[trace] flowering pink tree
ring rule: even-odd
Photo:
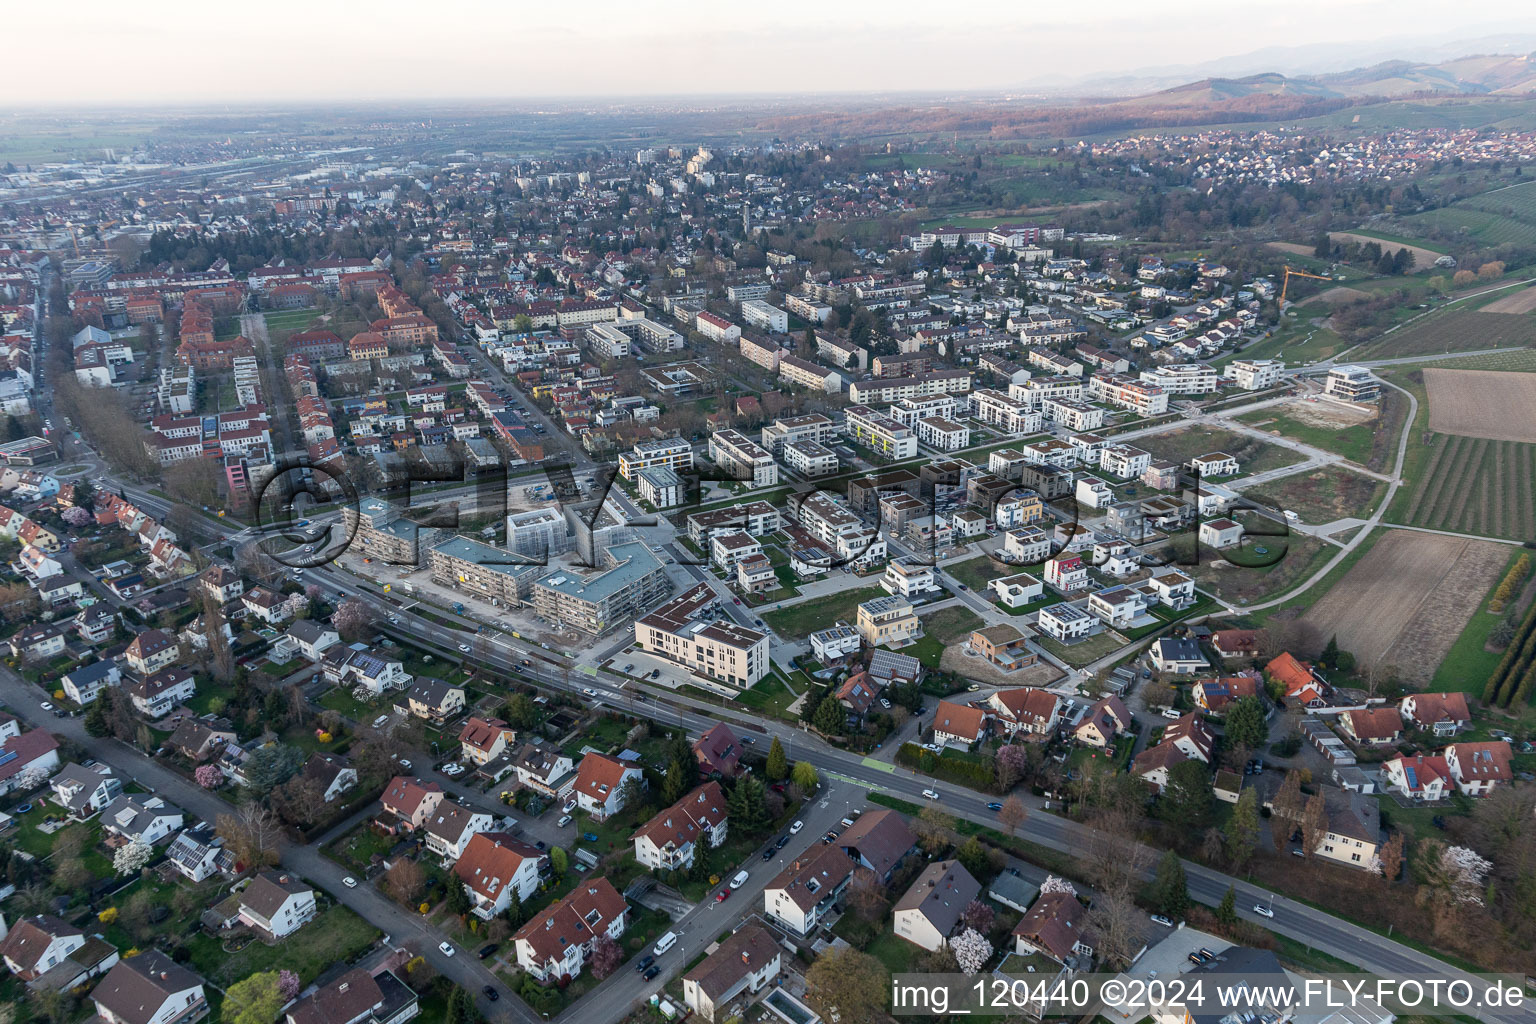
[[[215,766],[211,764],[204,764],[198,766],[194,772],[194,779],[198,785],[205,789],[214,789],[223,783],[224,777],[221,771]]]
[[[301,988],[299,976],[294,971],[283,969],[278,972],[277,988],[285,1002],[294,999],[298,994]]]
[[[90,523],[93,519],[92,514],[86,509],[79,507],[70,507],[61,514],[62,520],[71,527],[81,527]]]
[[[990,931],[995,921],[995,913],[989,905],[979,900],[972,900],[963,911],[962,919],[968,926],[984,935]]]
[[[601,979],[605,978],[609,975],[622,963],[623,955],[622,949],[618,945],[611,937],[604,935],[595,943],[591,961],[594,977]]]

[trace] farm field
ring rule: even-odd
[[[1492,371],[1431,368],[1423,371],[1430,409],[1430,429],[1439,433],[1506,441],[1536,442],[1536,373],[1528,374]]]
[[[1238,459],[1241,475],[1249,475],[1294,464],[1306,460],[1304,455],[1293,450],[1269,444],[1245,434],[1216,427],[1196,426],[1142,438],[1138,446],[1152,453],[1155,458],[1169,460],[1182,465],[1193,457],[1224,451]]]
[[[1341,648],[1354,654],[1361,667],[1394,665],[1400,679],[1417,687],[1427,684],[1508,561],[1507,547],[1490,542],[1395,530],[1383,538],[1302,617],[1328,635],[1336,635]]]
[[[1536,539],[1536,445],[1432,433],[1423,467],[1400,520],[1408,525],[1521,540]]]
[[[1387,486],[1382,482],[1338,466],[1326,466],[1314,472],[1292,475],[1268,482],[1243,493],[1245,497],[1279,510],[1293,510],[1305,524],[1322,525],[1345,517],[1368,518],[1376,508]]]
[[[1465,351],[1491,348],[1529,346],[1536,342],[1536,317],[1451,309],[1423,319],[1403,328],[1365,343],[1351,355],[1355,358],[1368,359],[1440,354],[1451,351]]]
[[[1403,219],[1402,224],[1466,235],[1478,242],[1491,245],[1508,244],[1528,245],[1536,241],[1536,182],[1530,182],[1469,197],[1443,208],[1409,216]]]
[[[1360,410],[1330,402],[1312,402],[1297,400],[1273,406],[1237,417],[1239,421],[1256,428],[1334,453],[1364,465],[1371,455],[1379,414],[1374,411]]]
[[[1536,311],[1536,287],[1528,287],[1514,291],[1480,308],[1483,312],[1509,314],[1523,314]]]
[[[1418,364],[1419,368],[1473,369],[1506,372],[1536,373],[1536,349],[1511,349],[1504,351],[1457,358],[1452,358]],[[1390,376],[1414,369],[1413,365],[1386,368],[1382,375]]]

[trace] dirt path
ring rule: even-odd
[[[1363,234],[1348,232],[1330,232],[1328,237],[1335,242],[1350,241],[1362,244],[1374,242],[1382,247],[1382,251],[1394,253],[1405,247],[1414,258],[1414,271],[1421,271],[1431,269],[1442,254],[1422,247],[1409,244],[1388,241]]]

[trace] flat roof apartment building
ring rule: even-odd
[[[1006,433],[1017,435],[1038,432],[1041,428],[1042,414],[1025,403],[1015,400],[995,389],[981,388],[971,392],[970,401],[973,417]]]
[[[778,467],[771,453],[736,430],[718,430],[709,438],[708,447],[710,458],[735,480],[751,481],[754,487],[771,486],[778,482]]]
[[[417,565],[420,558],[418,542],[432,537],[433,531],[422,528],[404,517],[399,508],[384,499],[368,497],[355,508],[350,505],[343,506],[343,516],[348,532],[353,535],[353,543],[367,555],[391,564]]]
[[[671,584],[659,559],[641,542],[629,542],[609,547],[604,553],[605,568],[588,575],[574,569],[559,570],[533,583],[531,598],[536,611],[548,621],[561,623],[595,636],[621,623],[638,617],[651,605],[668,594]]]
[[[1329,371],[1325,384],[1325,393],[1351,402],[1364,403],[1376,401],[1380,396],[1380,383],[1367,368],[1352,364],[1334,367]]]
[[[1131,410],[1142,416],[1156,415],[1168,411],[1168,394],[1157,386],[1122,375],[1099,373],[1089,378],[1088,391],[1091,398],[1115,406]]]
[[[914,458],[918,451],[918,438],[915,432],[889,416],[864,405],[851,405],[845,411],[845,421],[848,435],[887,460]]]
[[[619,474],[626,480],[633,480],[640,469],[665,468],[680,473],[693,467],[693,455],[691,445],[679,436],[670,438],[646,440],[638,443],[629,451],[619,454]]]
[[[712,617],[719,598],[707,584],[700,584],[634,622],[635,641],[642,650],[683,666],[698,675],[744,689],[760,681],[769,668],[769,638],[767,634]]]
[[[772,424],[762,429],[761,442],[775,457],[780,456],[786,444],[799,441],[811,441],[824,445],[831,443],[837,436],[837,424],[829,417],[818,413],[775,419]]]
[[[1251,391],[1263,390],[1278,383],[1285,364],[1277,360],[1240,360],[1229,363],[1224,370],[1225,378],[1232,381],[1241,389]]]
[[[485,599],[504,603],[509,606],[518,606],[528,599],[534,581],[546,572],[544,556],[528,556],[482,543],[470,538],[459,536],[432,547],[428,553],[432,581],[447,586],[465,588]]]

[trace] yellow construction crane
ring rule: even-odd
[[[1283,309],[1285,304],[1289,281],[1292,276],[1331,282],[1332,278],[1324,275],[1318,275],[1285,266],[1284,271],[1284,278],[1281,295],[1279,299],[1279,306]]]

